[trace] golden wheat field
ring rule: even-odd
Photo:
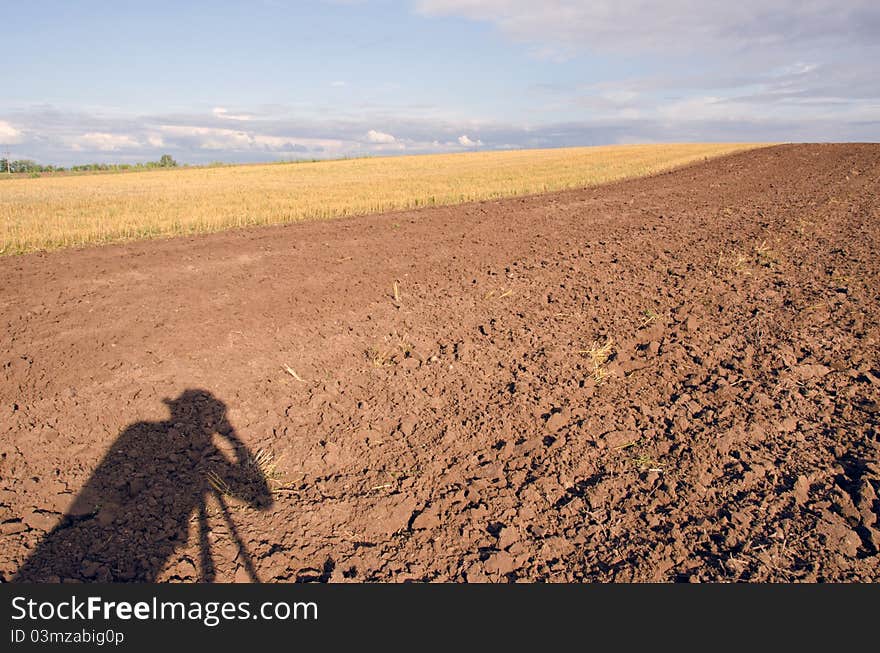
[[[319,162],[174,169],[142,172],[0,180],[0,254],[14,254],[71,246],[217,231],[237,227],[330,218],[433,205],[443,205],[581,187],[654,173],[703,159],[761,146],[757,144],[653,144],[356,159]]]

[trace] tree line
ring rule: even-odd
[[[177,163],[169,154],[165,154],[158,160],[131,164],[123,163],[119,164],[97,163],[74,165],[68,167],[51,165],[44,165],[28,159],[9,160],[5,158],[0,158],[0,173],[24,173],[35,174],[57,172],[117,171],[154,169],[155,168],[168,168],[177,167]]]

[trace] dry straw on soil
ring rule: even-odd
[[[12,254],[45,249],[222,230],[236,227],[338,217],[432,205],[442,205],[580,187],[657,172],[696,161],[756,147],[751,144],[667,144],[512,151],[347,160],[326,162],[164,170],[133,173],[0,180],[0,254]]]

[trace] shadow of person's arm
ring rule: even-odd
[[[207,473],[209,482],[218,493],[244,502],[252,507],[263,509],[270,507],[273,502],[268,480],[258,460],[248,449],[238,436],[234,428],[224,419],[216,428],[216,432],[232,447],[234,460],[230,462],[226,456],[219,452],[220,456],[212,457],[212,463]]]

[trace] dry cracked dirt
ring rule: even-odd
[[[0,581],[551,581],[880,581],[880,257],[880,145],[776,145],[646,178],[548,195],[0,259]]]

